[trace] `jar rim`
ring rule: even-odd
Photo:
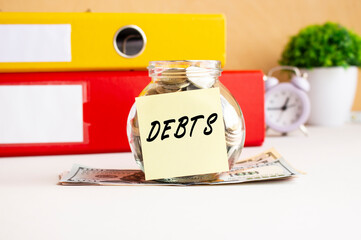
[[[221,62],[217,60],[161,60],[159,61],[150,61],[149,64],[148,69],[152,69],[158,67],[167,68],[171,68],[195,66],[207,69],[219,69],[220,71],[221,66]]]
[[[162,77],[169,78],[169,77],[176,78],[185,78],[185,75],[195,77],[214,77],[218,78],[221,74],[222,71],[221,66],[221,62],[217,60],[169,60],[167,61],[150,61],[148,68],[149,72],[149,76],[153,78],[164,78]]]

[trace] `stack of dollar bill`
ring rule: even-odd
[[[59,177],[60,179],[59,184],[64,185],[182,185],[206,185],[231,184],[255,181],[270,180],[288,178],[297,175],[298,173],[295,169],[291,167],[277,151],[273,148],[253,157],[238,161],[230,171],[221,173],[218,176],[216,180],[209,181],[188,183],[184,184],[178,183],[171,183],[152,181],[146,181],[143,172],[137,169],[104,169],[92,168],[78,165],[74,165],[71,171],[62,173]]]

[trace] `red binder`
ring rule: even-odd
[[[7,91],[8,87],[21,86],[21,89],[13,88],[8,89],[15,92],[20,96],[34,96],[47,110],[44,117],[40,117],[38,112],[28,112],[20,122],[32,121],[36,123],[53,119],[59,110],[68,114],[81,111],[79,116],[74,121],[74,130],[69,131],[65,122],[61,120],[60,125],[65,125],[65,130],[49,128],[50,132],[41,124],[31,125],[30,129],[17,129],[14,133],[30,130],[36,134],[43,131],[46,136],[38,136],[32,143],[33,139],[13,138],[12,133],[7,132],[8,138],[1,137],[0,130],[0,156],[50,155],[55,154],[71,154],[117,152],[130,151],[126,133],[126,124],[128,113],[136,97],[150,81],[147,72],[137,71],[120,71],[115,72],[65,72],[43,73],[0,73],[0,90]],[[246,146],[253,146],[262,145],[264,138],[264,100],[263,75],[261,71],[225,71],[220,80],[232,93],[241,106],[244,115],[246,127]],[[11,99],[19,99],[11,96],[8,103],[0,105],[0,116],[2,110],[1,106],[5,106],[5,111],[17,111],[16,105]],[[63,110],[63,96],[70,96],[74,96],[74,104],[67,102]],[[31,104],[34,99],[30,98],[19,102],[21,104]],[[58,110],[51,109],[52,100],[56,102]],[[16,122],[18,119],[8,119],[8,123]],[[53,130],[57,133],[55,137],[51,134]],[[65,108],[74,108],[70,112]],[[7,128],[3,126],[2,130],[6,132]],[[50,104],[46,101],[48,97]]]

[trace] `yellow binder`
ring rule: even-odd
[[[225,64],[225,20],[223,15],[219,14],[147,14],[125,13],[0,13],[0,72],[66,71],[105,70],[120,70],[145,69],[150,60],[193,60],[206,59],[219,60]]]

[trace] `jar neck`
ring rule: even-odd
[[[221,74],[220,62],[211,60],[200,60],[196,61],[159,61],[151,62],[149,68],[149,75],[152,79],[152,82],[165,81],[181,82],[186,81],[201,81],[199,80],[207,81],[207,79],[214,82],[218,81],[218,78]]]
[[[151,83],[157,83],[166,81],[173,80],[176,82],[178,80],[180,82],[189,81],[189,78],[185,77],[173,78],[166,77],[168,78],[162,77],[152,77],[151,79]],[[207,77],[203,76],[205,77],[194,77],[191,79],[208,79],[216,83],[219,82],[219,78],[217,77]]]

